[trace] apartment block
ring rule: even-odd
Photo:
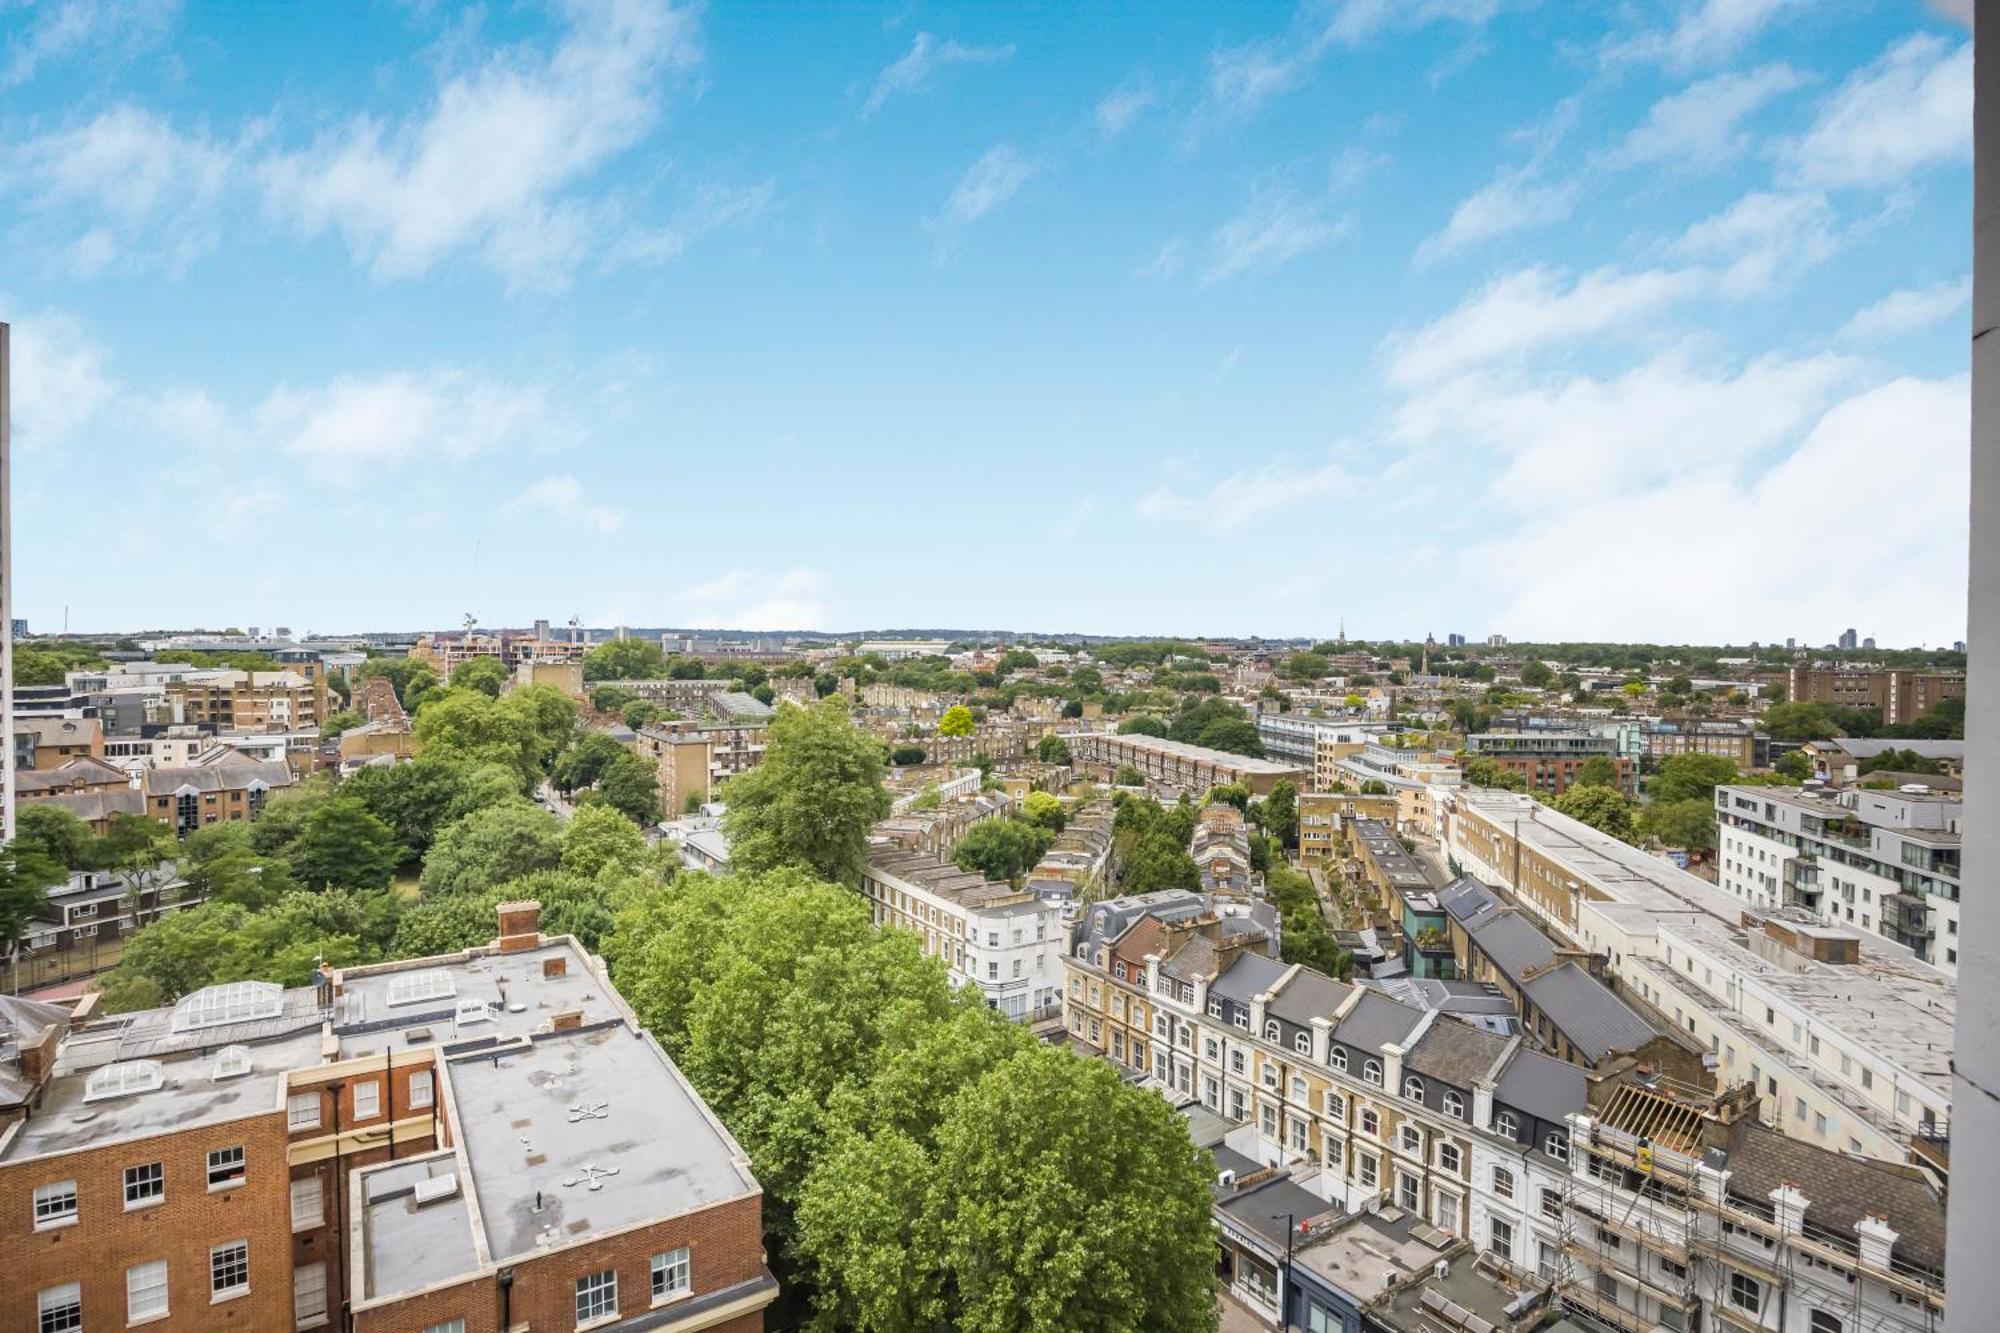
[[[1878,933],[1951,974],[1957,970],[1961,888],[1961,798],[1912,785],[1898,790],[1828,789],[1815,785],[1797,789],[1731,786],[1717,789],[1718,883],[1724,891],[1758,908],[1799,907],[1824,920]]]
[[[142,775],[141,790],[145,812],[180,836],[217,822],[248,821],[258,818],[271,793],[293,785],[293,771],[282,761],[252,759],[225,746],[205,752],[194,763],[184,766],[150,768]]]
[[[1965,677],[1961,674],[1902,669],[1857,669],[1826,666],[1792,665],[1786,673],[1786,699],[1796,702],[1815,702],[1835,706],[1877,710],[1886,724],[1902,724],[1920,717],[1946,699],[1965,698]]]
[[[1108,776],[1121,766],[1135,767],[1152,782],[1173,790],[1200,794],[1217,785],[1234,784],[1245,786],[1254,796],[1266,796],[1281,780],[1303,789],[1311,771],[1303,765],[1250,757],[1143,734],[1067,733],[1063,736],[1077,764],[1094,766]]]
[[[1357,751],[1364,745],[1379,738],[1385,728],[1380,724],[1364,724],[1292,713],[1262,712],[1255,715],[1259,738],[1269,756],[1275,760],[1293,762],[1316,770],[1320,755],[1324,752],[1329,762]]]
[[[319,727],[329,714],[328,691],[324,675],[314,663],[297,669],[278,671],[224,670],[167,682],[164,690],[175,721],[206,726],[218,732],[292,731]]]
[[[57,768],[76,759],[102,759],[104,755],[104,736],[101,724],[96,718],[28,715],[16,717],[13,722],[14,763],[17,771],[44,771]]]
[[[878,927],[906,929],[917,935],[926,954],[942,959],[954,985],[976,987],[990,1006],[1014,1021],[1031,1021],[1051,1015],[1060,1008],[1065,933],[1059,907],[1033,893],[987,879],[926,853],[879,846],[873,848],[860,885]]]
[[[1685,754],[1712,755],[1729,759],[1742,770],[1769,768],[1771,759],[1769,737],[1760,733],[1750,723],[1716,720],[1683,719],[1659,721],[1644,728],[1641,733],[1647,759],[1655,765],[1666,759]]]
[[[1302,865],[1325,866],[1342,856],[1347,843],[1346,827],[1354,820],[1365,819],[1395,823],[1399,817],[1399,802],[1396,794],[1360,794],[1351,790],[1344,792],[1320,790],[1300,794],[1297,800],[1299,828],[1299,858]]]
[[[0,1231],[0,1326],[49,1331],[145,1325],[173,1331],[354,1329],[362,1333],[497,1333],[522,1328],[757,1330],[777,1287],[762,1262],[761,1193],[742,1152],[574,940],[541,936],[536,903],[502,904],[495,944],[451,956],[327,972],[310,988],[242,981],[195,992],[171,1008],[111,1016],[10,1001],[0,1098],[0,1208],[14,1219]]]
[[[1498,766],[1523,778],[1531,790],[1550,795],[1560,795],[1570,786],[1585,763],[1598,758],[1608,759],[1616,767],[1619,789],[1632,798],[1637,796],[1637,765],[1620,752],[1615,738],[1588,732],[1547,730],[1472,734],[1467,739],[1466,753],[1493,760]]]
[[[1202,892],[1240,896],[1248,895],[1254,886],[1261,886],[1262,875],[1252,873],[1248,830],[1243,813],[1227,803],[1216,802],[1205,807],[1198,815],[1188,851],[1200,871]]]

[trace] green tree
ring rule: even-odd
[[[1774,704],[1766,709],[1760,723],[1771,737],[1778,740],[1801,742],[1830,739],[1835,735],[1837,729],[1831,716],[1823,706],[1814,701]]]
[[[1219,698],[1207,698],[1189,703],[1178,712],[1168,732],[1170,739],[1259,758],[1265,753],[1255,725],[1239,706]]]
[[[587,682],[660,679],[665,673],[665,658],[659,643],[651,640],[630,638],[608,641],[589,650],[582,659],[583,673]]]
[[[363,767],[341,783],[340,794],[359,800],[373,816],[388,825],[405,851],[406,861],[420,859],[430,846],[438,829],[471,811],[519,795],[518,779],[512,768],[471,762],[438,755],[421,755],[409,763]],[[269,809],[259,828],[269,821]]]
[[[555,868],[561,860],[562,842],[558,820],[549,812],[519,797],[469,813],[441,830],[425,859],[419,885],[425,898],[480,892],[531,871]]]
[[[1791,750],[1780,756],[1774,763],[1774,770],[1779,774],[1796,782],[1803,782],[1812,777],[1813,773],[1811,762],[1802,750]]]
[[[1143,787],[1147,780],[1143,772],[1134,766],[1128,765],[1119,765],[1115,770],[1113,778],[1114,785],[1123,787],[1128,786],[1134,786]]]
[[[973,735],[976,729],[976,722],[971,710],[964,705],[953,705],[942,714],[937,728],[941,735],[949,737],[959,737]]]
[[[497,657],[479,656],[463,660],[452,669],[450,676],[451,688],[476,690],[496,700],[508,682],[507,668]]]
[[[1616,789],[1620,786],[1618,766],[1611,757],[1600,755],[1594,755],[1585,760],[1578,768],[1572,781],[1571,786],[1596,786]]]
[[[911,744],[897,745],[890,753],[890,762],[899,767],[924,764],[927,754],[922,746]]]
[[[615,809],[605,806],[586,806],[578,809],[562,829],[559,868],[565,872],[593,877],[606,869],[633,870],[647,862],[649,852],[643,836],[631,820]]]
[[[28,926],[45,907],[48,887],[62,883],[65,877],[64,869],[37,844],[24,844],[19,838],[0,848],[0,950],[13,960],[25,936]]]
[[[1052,733],[1041,738],[1037,743],[1034,750],[1035,758],[1041,762],[1059,765],[1069,765],[1072,761],[1072,755],[1066,741],[1059,735]]]
[[[601,713],[618,713],[628,704],[637,700],[639,696],[630,690],[616,685],[599,685],[590,692],[590,701],[592,709]]]
[[[1053,833],[1041,825],[1015,818],[984,819],[967,830],[953,850],[953,861],[961,869],[983,873],[990,879],[1017,884],[1040,860],[1053,840]]]
[[[659,720],[665,712],[660,706],[648,700],[635,699],[623,706],[620,717],[626,726],[636,731]]]
[[[320,737],[323,742],[335,741],[345,731],[362,725],[364,720],[360,713],[352,710],[340,710],[327,717],[320,727]]]
[[[1200,872],[1187,849],[1187,844],[1162,828],[1144,833],[1138,840],[1120,876],[1121,887],[1125,893],[1144,893],[1167,889],[1198,890],[1200,886]]]
[[[651,825],[662,817],[656,768],[635,754],[621,749],[599,776],[595,789],[611,807],[638,825]]]
[[[1463,757],[1462,772],[1465,781],[1472,786],[1514,791],[1526,791],[1526,780],[1519,774],[1503,767],[1489,756],[1481,754],[1473,754]]]
[[[1279,674],[1289,679],[1302,682],[1316,681],[1326,676],[1331,668],[1327,657],[1311,652],[1303,652],[1286,657],[1279,665]]]
[[[14,845],[17,852],[36,851],[66,871],[92,868],[91,857],[94,839],[89,826],[67,808],[50,802],[21,802],[17,814],[17,838]]]
[[[293,871],[302,885],[311,888],[385,889],[404,854],[390,826],[373,816],[359,799],[343,796],[321,804],[306,817],[287,854]]]
[[[1022,818],[1047,830],[1052,834],[1059,834],[1065,827],[1067,818],[1065,808],[1060,798],[1050,793],[1041,791],[1032,791],[1023,799]]]
[[[128,886],[124,902],[134,921],[143,924],[149,913],[157,916],[163,905],[159,898],[175,874],[176,841],[163,824],[145,815],[119,813],[109,817],[106,832],[97,838],[89,854],[94,866],[118,872]],[[153,907],[144,906],[147,895],[153,896]]]
[[[1154,715],[1141,713],[1124,719],[1117,725],[1117,734],[1144,734],[1163,738],[1168,735],[1169,727],[1166,721]]]
[[[1337,943],[1327,923],[1310,877],[1286,865],[1274,862],[1267,866],[1266,890],[1279,909],[1281,920],[1281,957],[1284,962],[1302,964],[1326,975],[1345,979],[1351,971],[1352,959]]]
[[[412,714],[442,683],[437,671],[426,662],[409,658],[373,658],[361,664],[354,672],[356,682],[378,677],[387,679],[403,707]]]
[[[178,873],[187,882],[190,899],[231,902],[257,910],[269,907],[294,886],[287,861],[257,854],[252,846],[251,827],[239,821],[227,821],[193,830],[182,842]]]
[[[1715,787],[1739,780],[1739,771],[1735,763],[1724,756],[1690,753],[1671,756],[1662,761],[1658,769],[1647,781],[1647,793],[1652,802],[1671,802],[1694,799],[1712,802]]]
[[[1636,804],[1611,787],[1594,785],[1570,786],[1552,802],[1554,809],[1619,839],[1629,841],[1633,838],[1636,826]]]
[[[1666,846],[1691,850],[1713,850],[1716,844],[1716,812],[1712,800],[1696,798],[1650,803],[1641,810],[1638,822],[1638,831]]]
[[[1522,667],[1519,673],[1519,679],[1524,686],[1536,689],[1545,689],[1555,680],[1555,674],[1549,666],[1537,659],[1530,658]]]
[[[769,724],[764,762],[727,782],[723,795],[728,806],[724,827],[732,846],[732,864],[750,875],[788,865],[804,867],[820,878],[857,885],[867,860],[867,838],[874,824],[888,815],[892,799],[882,785],[884,758],[882,745],[853,726],[844,700],[828,699],[808,707],[783,706]]]
[[[1287,779],[1274,784],[1270,793],[1256,808],[1256,817],[1261,826],[1284,847],[1296,845],[1298,832],[1297,790],[1295,785]]]

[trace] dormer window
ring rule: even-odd
[[[1425,1088],[1422,1080],[1414,1075],[1406,1078],[1403,1087],[1403,1094],[1406,1099],[1421,1104],[1425,1101]]]
[[[1264,1035],[1266,1040],[1276,1042],[1281,1039],[1280,1024],[1275,1020],[1267,1020]]]

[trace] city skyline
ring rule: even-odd
[[[966,622],[1114,633],[1333,634],[1339,623],[1531,638],[1748,642],[1777,625],[1865,625],[1885,645],[1963,638],[1970,52],[1959,6],[1720,3],[1592,15],[1490,2],[1166,10],[1141,33],[1086,9],[1038,16],[926,5],[886,16],[756,15],[647,5],[268,16],[100,0],[16,10],[0,49],[0,180],[15,201],[0,308],[15,327],[18,606],[37,630],[230,620],[349,627],[562,621],[771,629]],[[97,572],[80,581],[57,534],[82,479],[122,506],[95,534]],[[1050,577],[1093,553],[1113,556],[1116,582]],[[1845,565],[1817,545],[1831,531],[1853,542]]]

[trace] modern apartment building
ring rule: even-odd
[[[1399,816],[1397,795],[1362,795],[1353,791],[1341,792],[1319,790],[1300,794],[1297,800],[1299,853],[1300,863],[1307,866],[1326,866],[1341,856],[1346,840],[1343,831],[1345,824],[1353,819],[1362,818],[1394,822]]]
[[[1961,888],[1961,798],[1955,793],[1937,793],[1913,786],[1891,791],[1852,787],[1834,791],[1814,785],[1798,789],[1729,786],[1717,789],[1718,884],[1726,892],[1761,909],[1797,906],[1826,921],[1875,932],[1911,950],[1919,958],[1953,974],[1957,970]]]
[[[1064,733],[1064,738],[1076,763],[1100,769],[1108,775],[1124,765],[1136,768],[1151,781],[1169,789],[1200,794],[1217,785],[1240,784],[1257,796],[1266,796],[1279,781],[1286,781],[1301,789],[1306,785],[1310,770],[1303,765],[1250,757],[1144,734]]]
[[[1493,760],[1498,766],[1523,778],[1531,790],[1551,795],[1563,794],[1584,764],[1595,758],[1607,759],[1616,767],[1619,788],[1629,796],[1637,797],[1637,765],[1620,753],[1616,738],[1589,732],[1548,730],[1471,734],[1467,739],[1466,753]]]
[[[1316,770],[1322,752],[1329,763],[1358,751],[1362,746],[1379,739],[1386,728],[1381,724],[1367,724],[1281,712],[1260,712],[1255,716],[1259,737],[1269,757],[1276,760],[1293,762]]]
[[[1464,788],[1445,797],[1443,834],[1448,853],[1466,872],[1504,891],[1509,904],[1532,916],[1558,944],[1599,956],[1624,1000],[1708,1048],[1717,1082],[1749,1081],[1758,1084],[1762,1115],[1783,1132],[1818,1145],[1894,1162],[1935,1154],[1948,1130],[1956,991],[1952,977],[1882,936],[1815,920],[1801,908],[1762,908],[1519,794]]]
[[[54,769],[74,759],[100,759],[105,756],[103,728],[96,718],[28,715],[13,719],[14,763],[17,771]]]
[[[1030,1021],[1054,1014],[1061,1005],[1062,961],[1066,936],[1059,907],[1028,891],[992,881],[926,853],[879,846],[872,849],[859,891],[869,900],[876,926],[909,930],[920,938],[925,954],[941,958],[954,985],[976,987],[990,1005],[1011,1020]]]
[[[164,687],[174,721],[207,726],[219,732],[290,731],[318,727],[329,716],[327,684],[317,664],[305,664],[299,668],[279,671],[228,670],[172,681]]]
[[[501,631],[496,633],[464,632],[427,634],[419,637],[409,651],[409,657],[428,663],[443,676],[449,677],[451,670],[463,662],[479,657],[497,657],[510,671],[523,662],[559,662],[580,659],[588,650],[589,644],[516,631]]]
[[[1752,723],[1721,720],[1676,719],[1657,721],[1640,731],[1648,761],[1655,765],[1668,758],[1684,754],[1712,755],[1730,759],[1741,770],[1768,768],[1771,759],[1769,737],[1758,732]]]
[[[1945,699],[1965,697],[1965,678],[1963,674],[1901,669],[1862,669],[1794,664],[1786,673],[1786,699],[1795,702],[1815,702],[1829,705],[1877,710],[1886,724],[1907,723],[1930,711]]]
[[[9,1002],[0,1152],[0,1273],[0,1326],[51,1332],[132,1326],[252,1333],[349,1327],[363,1333],[493,1333],[514,1328],[757,1331],[777,1286],[762,1262],[761,1194],[745,1156],[574,939],[542,937],[534,902],[501,905],[496,943],[450,956],[326,972],[312,988],[241,982],[195,991],[170,1008],[110,1016]]]

